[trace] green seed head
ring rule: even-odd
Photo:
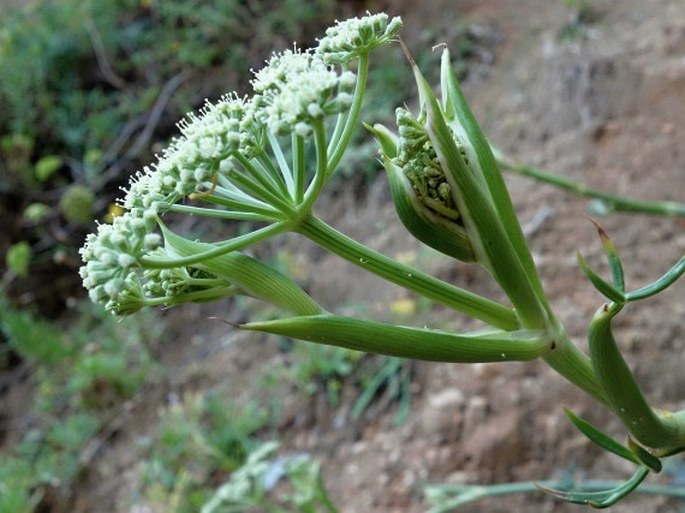
[[[59,203],[60,211],[67,221],[82,224],[87,224],[93,220],[92,212],[95,199],[94,194],[90,189],[80,185],[76,184],[69,187],[60,198]]]

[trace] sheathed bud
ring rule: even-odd
[[[400,124],[400,135],[399,139],[380,124],[370,129],[378,139],[394,205],[400,219],[407,230],[420,241],[434,249],[459,260],[466,262],[476,261],[476,257],[452,195],[450,186],[447,182],[439,162],[427,136],[418,123],[410,125],[407,122]],[[398,112],[398,117],[405,115]]]

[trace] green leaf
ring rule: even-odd
[[[467,363],[513,361],[523,361],[535,359],[549,351],[552,343],[544,332],[533,330],[522,330],[510,332],[497,331],[484,334],[459,334],[448,331],[398,326],[328,314],[303,316],[237,325],[242,329],[266,332],[322,344],[333,345],[355,350],[421,360]]]
[[[31,254],[31,249],[29,243],[25,241],[22,241],[10,246],[6,254],[6,264],[8,268],[22,278],[27,276],[28,272]]]
[[[46,155],[37,161],[34,167],[34,177],[40,182],[45,182],[63,165],[63,161],[61,157],[57,155]]]
[[[633,301],[647,298],[656,294],[664,290],[677,281],[685,272],[685,256],[683,256],[675,265],[660,278],[654,282],[639,289],[632,292],[626,293],[626,301]]]
[[[621,304],[625,303],[626,299],[624,293],[617,289],[602,278],[592,269],[584,258],[580,253],[577,253],[577,259],[580,266],[586,276],[597,290],[608,299],[616,303]]]
[[[374,135],[380,146],[381,152],[385,158],[389,159],[396,158],[398,151],[398,136],[389,130],[382,124],[376,124],[372,126],[364,123],[364,127]]]
[[[659,416],[648,404],[633,373],[620,352],[611,330],[611,320],[621,309],[620,305],[609,305],[605,304],[596,312],[589,326],[588,336],[592,365],[610,406],[636,440],[650,448],[665,449],[679,444],[682,427],[678,418],[668,412]]]
[[[612,241],[604,229],[595,220],[590,219],[594,225],[600,237],[611,271],[614,288],[623,293],[625,292],[625,282],[623,268],[616,249]]]
[[[476,162],[467,165],[456,143],[439,104],[426,81],[416,68],[415,74],[419,90],[423,91],[427,116],[426,129],[441,164],[463,222],[478,261],[485,266],[503,289],[514,305],[520,318],[527,327],[543,327],[546,321],[545,298],[527,269],[523,266],[520,251],[528,252],[527,245],[524,251],[514,247],[507,231],[510,220],[505,224],[503,213],[495,207],[499,197],[493,197],[483,182],[483,174]]]
[[[564,501],[579,504],[585,504],[600,509],[609,507],[613,505],[636,489],[644,480],[650,472],[649,468],[645,467],[640,467],[629,480],[613,489],[597,492],[567,491],[554,489],[538,484],[538,488],[551,495]]]
[[[388,178],[389,186],[396,211],[403,225],[412,235],[425,244],[434,249],[463,262],[473,262],[476,258],[467,233],[463,226],[456,220],[450,219],[435,212],[419,201],[414,190],[402,170],[387,158],[384,158],[384,164]]]
[[[592,441],[604,449],[638,465],[642,463],[636,454],[616,440],[595,427],[587,421],[576,415],[568,408],[564,407],[565,412],[573,424],[577,428]]]
[[[477,160],[481,179],[485,184],[499,218],[518,256],[531,284],[535,289],[539,297],[544,297],[544,290],[537,273],[536,267],[515,211],[512,201],[492,150],[484,134],[470,108],[462,92],[452,64],[449,51],[444,49],[441,59],[441,89],[443,106],[449,125],[456,131],[458,136],[462,132],[472,149]]]

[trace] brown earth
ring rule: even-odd
[[[494,35],[491,63],[483,64],[464,86],[478,118],[494,143],[517,160],[550,169],[598,189],[634,197],[685,201],[685,29],[685,4],[680,0],[593,2],[596,18],[565,41],[558,35],[572,18],[564,3],[529,0],[424,1],[420,10],[395,1],[407,24],[406,33],[417,35],[420,27],[431,27],[437,44],[453,22],[453,10],[478,30]],[[465,365],[417,363],[409,419],[399,427],[393,426],[394,409],[365,422],[352,423],[322,399],[285,396],[281,433],[284,453],[306,451],[322,462],[324,478],[336,503],[347,513],[414,513],[428,509],[420,487],[426,483],[494,483],[551,478],[574,465],[580,478],[624,479],[631,467],[593,447],[568,422],[560,406],[567,405],[619,437],[625,436],[617,420],[540,362],[528,363]],[[206,320],[209,315],[232,318],[224,303],[210,306],[188,306],[174,310],[162,355],[170,377],[163,390],[155,390],[128,417],[115,440],[103,450],[92,473],[92,488],[78,508],[82,511],[102,511],[92,504],[115,504],[118,511],[125,511],[131,503],[139,458],[132,441],[154,427],[157,410],[169,395],[213,386],[228,385],[237,397],[265,393],[248,388],[254,377],[267,372],[284,359],[273,340],[240,333],[220,322]],[[583,347],[587,321],[602,302],[575,262],[579,250],[593,266],[606,270],[597,234],[586,218],[587,200],[509,174],[506,178],[523,225],[530,228],[529,241],[551,302],[573,338]],[[630,307],[617,321],[617,337],[648,396],[663,408],[683,409],[685,305],[682,283],[655,298]],[[382,176],[364,192],[352,191],[332,199],[319,213],[344,232],[389,255],[408,257],[442,278],[491,297],[500,297],[494,285],[479,270],[454,264],[411,242],[396,220]],[[412,296],[288,236],[281,247],[296,252],[295,262],[309,291],[328,308],[344,311],[346,305],[364,305],[369,317],[388,318],[387,303]],[[629,289],[637,288],[657,278],[685,253],[685,220],[613,213],[600,220],[623,256]],[[498,498],[463,508],[462,512],[548,512],[581,511],[578,506],[563,505],[541,494]],[[683,506],[665,499],[637,495],[610,509],[616,513],[640,511],[676,512]],[[412,322],[465,329],[475,324],[432,307],[417,313]]]

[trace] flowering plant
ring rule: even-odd
[[[580,265],[593,285],[607,298],[589,324],[589,356],[573,343],[550,307],[498,166],[498,160],[471,113],[453,73],[448,49],[442,50],[440,95],[438,99],[415,64],[411,62],[421,102],[418,114],[397,108],[397,133],[381,125],[365,127],[376,137],[398,215],[409,232],[422,242],[455,259],[484,267],[505,293],[511,305],[500,303],[450,284],[383,255],[342,234],[316,216],[312,209],[326,184],[338,168],[360,118],[372,49],[396,39],[402,20],[379,13],[336,23],[312,50],[291,49],[275,55],[254,75],[252,96],[227,95],[179,123],[181,135],[172,141],[157,163],[136,176],[122,201],[126,213],[91,234],[81,252],[85,264],[80,271],[91,298],[117,315],[128,315],[146,306],[213,300],[233,295],[245,295],[276,305],[291,314],[279,319],[237,325],[242,329],[272,333],[314,342],[409,358],[462,363],[520,361],[540,358],[619,417],[630,435],[627,447],[569,411],[570,420],[596,444],[636,464],[635,476],[615,489],[589,493],[547,490],[565,500],[606,507],[635,489],[650,472],[659,472],[662,458],[685,450],[685,411],[671,412],[651,408],[612,337],[611,322],[626,304],[658,293],[675,282],[685,271],[685,256],[657,282],[634,291],[626,291],[621,262],[607,234],[597,226],[613,276],[608,282],[579,257]],[[295,232],[366,270],[415,293],[485,322],[487,329],[468,333],[399,326],[328,313],[293,280],[240,251],[285,231]],[[219,242],[201,242],[181,236],[163,223],[164,215],[170,212],[218,219],[253,222],[254,230]],[[310,150],[316,155],[313,163],[305,157]]]

